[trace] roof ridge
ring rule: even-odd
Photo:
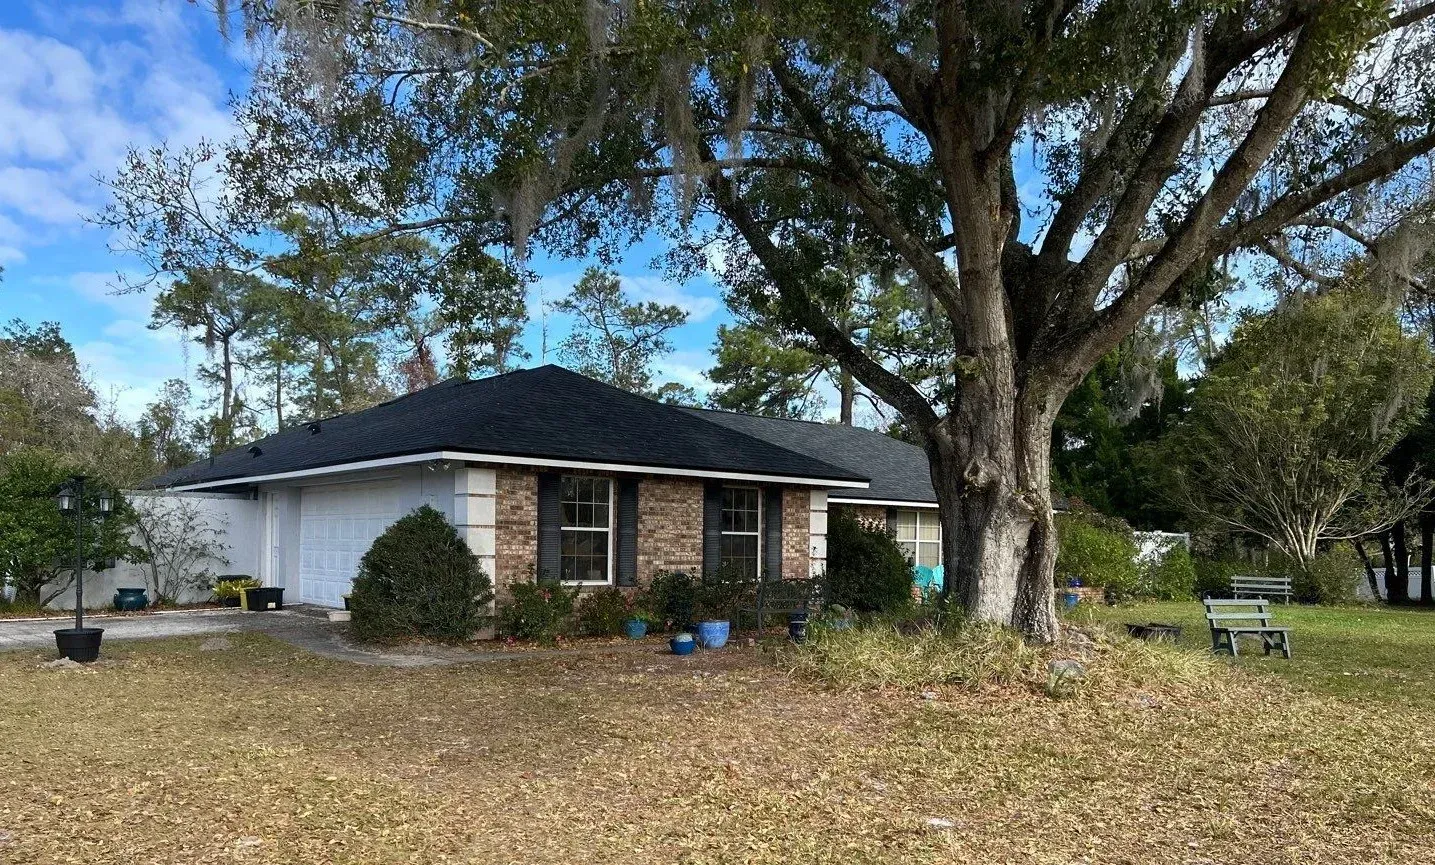
[[[840,427],[874,433],[888,437],[880,430],[857,425],[823,420],[815,420],[803,418],[788,418],[702,406],[680,406],[688,410],[719,414],[733,415],[767,421],[808,424],[825,427]]]

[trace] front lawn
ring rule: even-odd
[[[1217,675],[1202,687],[1148,687],[1058,701],[1023,687],[837,692],[790,678],[754,650],[737,649],[685,659],[643,654],[480,663],[440,668],[383,669],[323,660],[258,635],[244,635],[226,652],[202,652],[200,638],[106,645],[109,661],[88,670],[43,669],[36,651],[0,655],[0,863],[772,862],[1266,863],[1428,861],[1435,850],[1435,733],[1426,703],[1362,699],[1354,689],[1325,693],[1245,671]],[[1296,652],[1312,655],[1323,646],[1296,621]],[[1415,659],[1428,659],[1433,636],[1426,632]]]
[[[1242,642],[1239,664],[1245,668],[1273,673],[1307,690],[1361,700],[1411,702],[1435,709],[1435,611],[1415,608],[1397,609],[1371,606],[1325,607],[1275,603],[1270,606],[1274,624],[1292,627],[1293,658],[1289,661],[1263,654],[1256,639]],[[1071,618],[1078,622],[1091,619],[1114,624],[1160,622],[1182,625],[1182,646],[1209,649],[1210,639],[1203,606],[1198,602],[1165,602],[1113,607],[1083,607]]]

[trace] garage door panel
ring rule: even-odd
[[[303,490],[301,509],[300,594],[304,602],[336,607],[342,606],[342,596],[348,593],[360,561],[376,537],[403,515],[397,481],[309,488]]]

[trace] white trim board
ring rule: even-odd
[[[637,464],[611,463],[446,451],[439,451],[334,465],[265,475],[247,476],[173,487],[170,492],[185,492],[241,484],[252,484],[341,474],[369,469],[438,461],[499,464],[551,468],[576,469],[772,483],[798,484],[821,487],[864,489],[870,485],[865,481],[848,481],[791,476],[662,467]]]
[[[828,504],[887,506],[902,508],[918,508],[935,509],[939,508],[939,504],[934,502],[924,502],[900,500],[887,500],[865,499],[828,495]]]

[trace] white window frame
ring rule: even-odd
[[[763,562],[764,497],[762,488],[748,485],[729,484],[723,486],[723,490],[733,489],[752,490],[757,494],[757,528],[755,532],[742,532],[722,530],[720,525],[720,536],[730,536],[743,537],[752,536],[756,537],[756,570],[755,579],[759,580],[763,579]],[[722,557],[720,554],[719,559],[721,564]]]
[[[912,514],[915,518],[913,525],[914,537],[910,540],[897,539],[905,552],[911,544],[911,561],[914,568],[919,566],[921,549],[922,545],[936,545],[936,560],[940,566],[942,559],[942,529],[938,512],[930,510],[910,509],[897,509],[898,515]],[[934,524],[937,530],[937,537],[931,540],[922,538],[922,526]]]
[[[562,580],[562,585],[583,586],[614,586],[614,571],[616,554],[615,539],[615,480],[607,477],[588,475],[561,475],[559,485],[560,523],[560,538],[559,571],[562,572],[562,532],[606,532],[608,537],[608,548],[606,574],[606,579],[601,581],[589,580]],[[565,526],[561,515],[563,502],[562,491],[563,480],[571,479],[603,480],[608,484],[608,521],[606,527]]]

